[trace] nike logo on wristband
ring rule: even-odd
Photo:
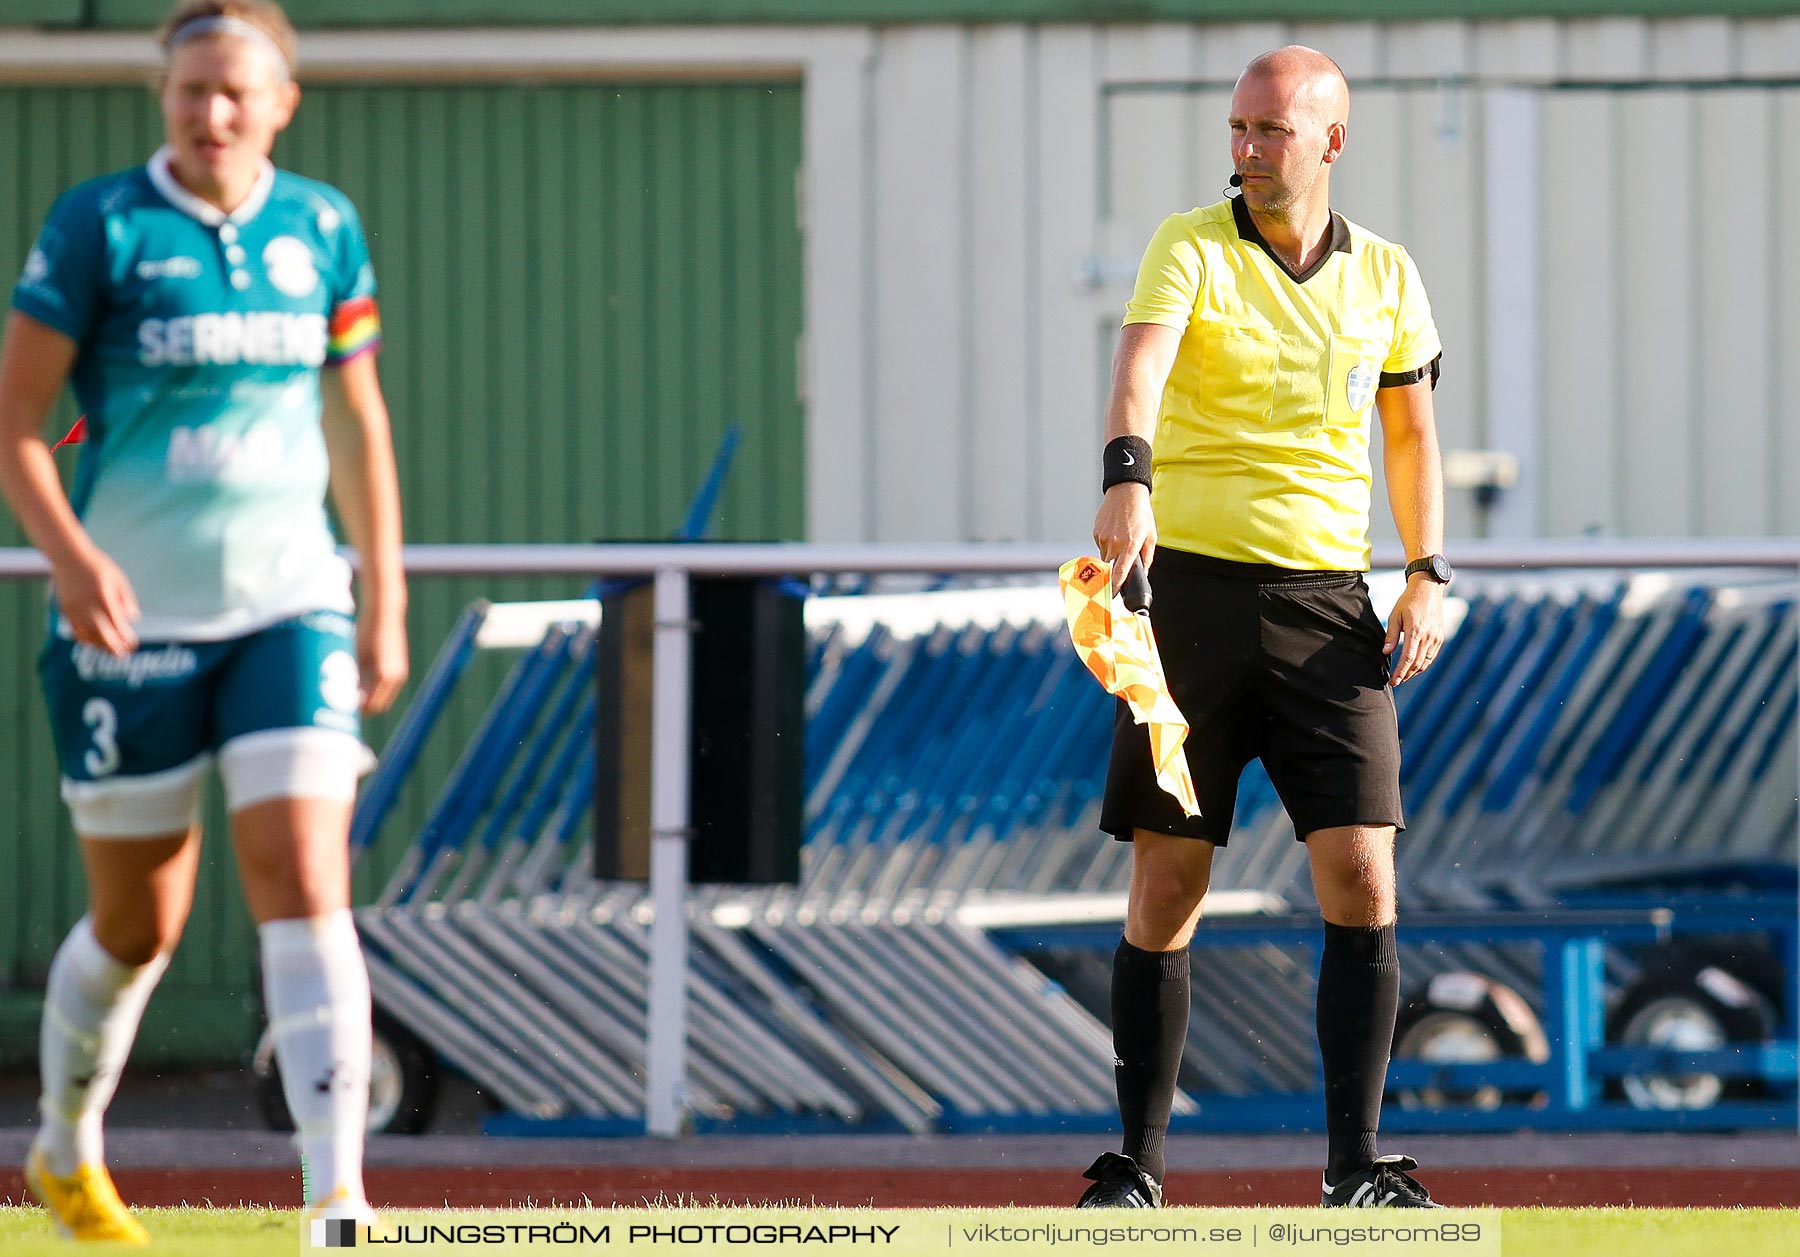
[[[1123,452],[1122,457],[1125,466],[1135,466],[1135,459],[1130,452]]]

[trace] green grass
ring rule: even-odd
[[[1505,1255],[1560,1257],[1789,1257],[1800,1252],[1800,1209],[1702,1209],[1546,1208],[1501,1210]]]
[[[670,1250],[669,1245],[627,1244],[624,1229],[631,1223],[795,1222],[800,1224],[899,1225],[896,1243],[875,1248],[894,1257],[940,1252],[998,1257],[1049,1252],[1048,1246],[945,1243],[952,1228],[977,1223],[1066,1227],[1091,1221],[1066,1209],[813,1210],[682,1207],[671,1206],[647,1210],[566,1209],[383,1214],[384,1225],[488,1221],[611,1225],[611,1246],[393,1244],[383,1249],[393,1254],[526,1252],[647,1253]],[[1790,1257],[1800,1252],[1800,1210],[1562,1208],[1500,1210],[1504,1257]],[[328,1252],[302,1248],[297,1210],[146,1208],[138,1214],[156,1238],[155,1251],[190,1257],[257,1257]],[[1423,1257],[1461,1250],[1470,1257],[1494,1257],[1488,1245],[1333,1246],[1325,1243],[1273,1245],[1265,1231],[1271,1221],[1288,1220],[1314,1226],[1377,1222],[1419,1224],[1420,1214],[1325,1214],[1309,1210],[1171,1209],[1155,1216],[1154,1224],[1207,1227],[1259,1223],[1265,1229],[1256,1253],[1308,1254],[1413,1253]],[[75,1250],[57,1238],[40,1210],[0,1206],[0,1252],[7,1257],[70,1256]],[[1203,1243],[1199,1246],[1117,1244],[1116,1252],[1189,1257],[1190,1250],[1232,1255],[1252,1253],[1248,1244]],[[740,1252],[872,1250],[867,1245],[733,1246]],[[1107,1223],[1152,1224],[1141,1214],[1106,1218]],[[1068,1244],[1066,1252],[1092,1251]]]
[[[291,1257],[299,1248],[298,1211],[270,1209],[215,1209],[185,1207],[143,1209],[136,1212],[156,1240],[154,1249],[194,1257],[258,1257],[266,1252]],[[88,1247],[78,1248],[58,1238],[44,1212],[36,1207],[0,1207],[0,1252],[9,1257],[37,1257],[40,1253],[67,1257]],[[95,1246],[95,1252],[123,1251],[110,1246]]]

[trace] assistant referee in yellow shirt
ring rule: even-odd
[[[1428,668],[1442,643],[1442,593],[1451,573],[1442,551],[1442,484],[1432,402],[1441,351],[1424,288],[1407,253],[1330,211],[1329,175],[1345,148],[1350,93],[1339,67],[1322,53],[1291,45],[1256,58],[1240,76],[1230,104],[1231,155],[1242,194],[1165,220],[1144,255],[1114,361],[1096,541],[1120,583],[1134,563],[1150,574],[1153,623],[1172,693],[1193,727],[1187,746],[1202,815],[1189,819],[1157,785],[1146,736],[1121,703],[1100,826],[1134,848],[1126,929],[1115,956],[1112,993],[1117,1082],[1125,1146],[1093,1164],[1082,1206],[1152,1207],[1162,1203],[1163,1148],[1190,1016],[1189,942],[1200,917],[1214,851],[1227,842],[1241,769],[1260,757],[1307,851],[1325,925],[1316,1004],[1329,1134],[1323,1205],[1436,1208],[1407,1158],[1377,1156],[1376,1133],[1398,1002],[1393,842],[1403,823],[1398,776],[1400,749],[1391,689]],[[1384,631],[1367,594],[1371,414],[1380,416],[1389,501],[1409,560],[1407,582]]]

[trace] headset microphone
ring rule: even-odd
[[[1241,188],[1243,181],[1242,175],[1234,173],[1230,176],[1229,183],[1229,189],[1237,189]],[[1227,195],[1231,194],[1228,190]]]

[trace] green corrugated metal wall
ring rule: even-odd
[[[741,422],[745,439],[714,522],[716,537],[797,540],[804,531],[803,431],[795,352],[801,328],[801,248],[795,200],[800,150],[800,87],[793,83],[724,85],[518,85],[313,87],[276,156],[282,165],[342,186],[362,210],[379,276],[387,340],[380,366],[395,425],[409,542],[562,542],[666,536],[676,527],[725,427]],[[56,942],[81,908],[82,886],[62,810],[32,663],[41,637],[42,589],[0,584],[0,716],[15,736],[0,779],[0,1055],[14,1057],[34,1042],[35,998]],[[70,182],[141,160],[159,140],[153,103],[141,88],[0,88],[0,274],[14,275],[51,199]],[[254,948],[215,811],[204,881],[189,934],[145,1028],[145,1055],[185,1058],[240,1049],[251,1024]],[[574,596],[582,581],[415,581],[412,617],[416,677],[460,608],[474,597]],[[368,898],[429,802],[415,790],[358,876],[359,898]],[[480,711],[474,703],[450,711],[422,766],[429,781],[446,771]],[[22,544],[9,519],[0,544]]]

